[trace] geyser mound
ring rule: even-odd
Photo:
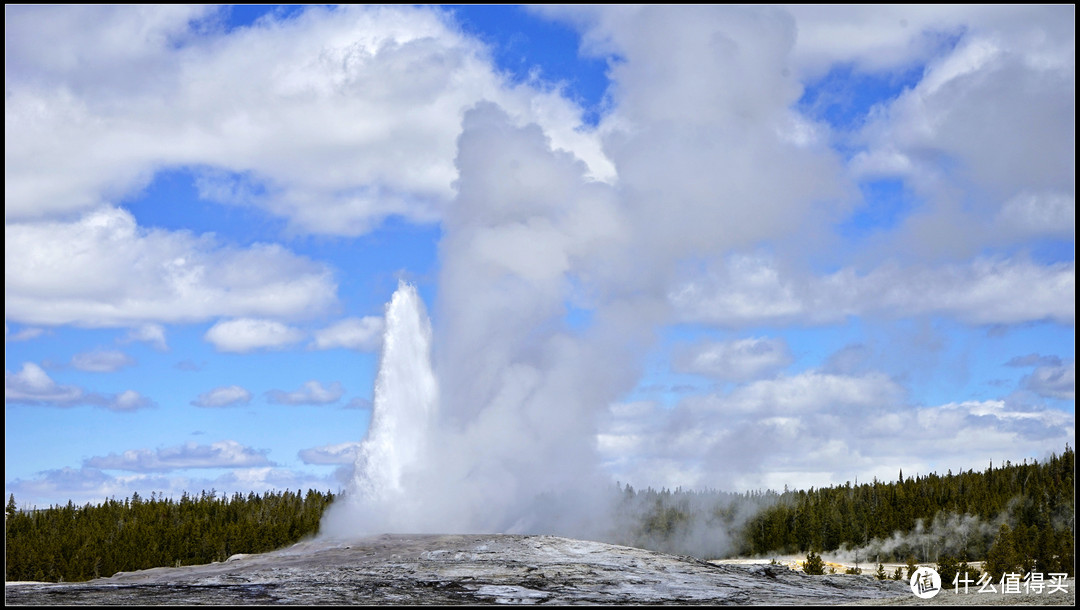
[[[289,548],[215,564],[124,573],[83,583],[8,585],[5,601],[10,604],[281,604],[480,604],[503,603],[593,604],[829,604],[912,595],[906,582],[876,581],[868,576],[810,576],[778,566],[743,567],[716,565],[694,559],[628,547],[558,537],[486,534],[482,535],[379,535],[335,544],[325,540],[302,543]]]

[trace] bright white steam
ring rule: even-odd
[[[411,527],[407,507],[416,505],[417,496],[409,493],[406,478],[423,463],[423,452],[431,426],[437,399],[437,387],[431,364],[431,329],[424,305],[414,286],[401,282],[386,309],[385,330],[382,357],[375,386],[372,422],[358,452],[354,473],[344,500],[327,514],[323,529],[324,534],[338,537]]]

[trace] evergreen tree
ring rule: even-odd
[[[953,588],[955,579],[960,571],[960,563],[956,558],[949,555],[944,555],[939,558],[936,569],[941,579],[941,586],[944,588]]]
[[[805,573],[809,575],[821,575],[825,574],[825,564],[822,558],[818,554],[811,550],[807,555],[805,561],[801,564]]]
[[[1012,530],[1007,524],[1002,524],[992,547],[989,552],[986,563],[986,570],[994,581],[999,581],[1004,574],[1021,571],[1021,559],[1017,551]]]
[[[906,579],[910,580],[919,566],[917,564],[914,555],[909,555],[906,561],[906,567],[907,571],[906,575]]]

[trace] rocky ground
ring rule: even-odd
[[[857,602],[878,603],[914,599],[906,583],[850,575],[810,576],[780,565],[724,565],[628,547],[548,536],[486,535],[383,535],[346,543],[308,542],[270,553],[235,557],[224,563],[176,568],[158,568],[79,583],[44,584],[40,583],[8,584],[5,589],[7,605],[74,604],[138,605],[149,604],[491,604],[499,603],[545,604],[663,604],[830,605]]]

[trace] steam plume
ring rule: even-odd
[[[360,448],[346,498],[341,506],[335,505],[324,520],[324,532],[337,536],[346,536],[369,531],[393,531],[411,528],[410,517],[417,498],[409,492],[409,479],[424,463],[423,452],[427,445],[437,398],[436,381],[430,364],[431,328],[423,303],[414,287],[401,281],[385,311],[386,325],[382,355],[374,392],[374,406],[370,428]]]

